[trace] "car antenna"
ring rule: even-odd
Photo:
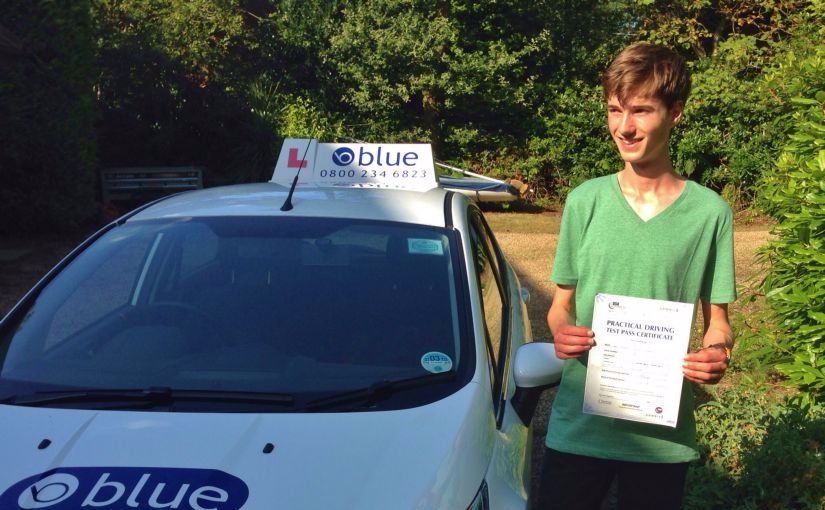
[[[293,194],[298,182],[300,172],[304,165],[299,163],[298,169],[292,183],[286,199],[284,203],[279,210],[284,211],[289,211],[293,209],[292,200]],[[306,162],[306,157],[314,139],[314,137],[309,139],[309,142],[301,160],[301,161]]]

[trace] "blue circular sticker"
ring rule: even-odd
[[[439,373],[451,370],[453,363],[451,358],[447,355],[443,353],[435,351],[431,351],[423,355],[421,359],[421,364],[424,369],[432,373]]]

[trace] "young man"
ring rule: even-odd
[[[667,151],[670,132],[680,120],[691,82],[683,60],[677,54],[663,47],[638,42],[621,51],[602,76],[609,131],[625,164],[618,173],[587,181],[569,194],[564,211],[551,279],[558,285],[547,317],[558,357],[566,360],[563,378],[551,411],[542,476],[541,509],[597,509],[615,476],[617,483],[620,509],[677,509],[681,506],[688,463],[697,459],[691,382],[715,384],[725,374],[733,341],[726,305],[735,299],[732,244],[732,212],[717,194],[675,173]],[[599,293],[701,304],[704,321],[703,348],[684,356],[682,393],[677,428],[582,413],[588,352],[597,340],[591,329],[595,295]]]

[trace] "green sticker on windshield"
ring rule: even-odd
[[[413,254],[443,255],[443,247],[440,240],[414,238],[410,238],[408,241],[408,253]]]

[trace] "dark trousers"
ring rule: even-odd
[[[545,448],[538,499],[537,510],[599,510],[603,500],[615,477],[618,485],[618,510],[677,510],[681,508],[686,475],[689,463],[668,464],[616,461],[569,454]]]

